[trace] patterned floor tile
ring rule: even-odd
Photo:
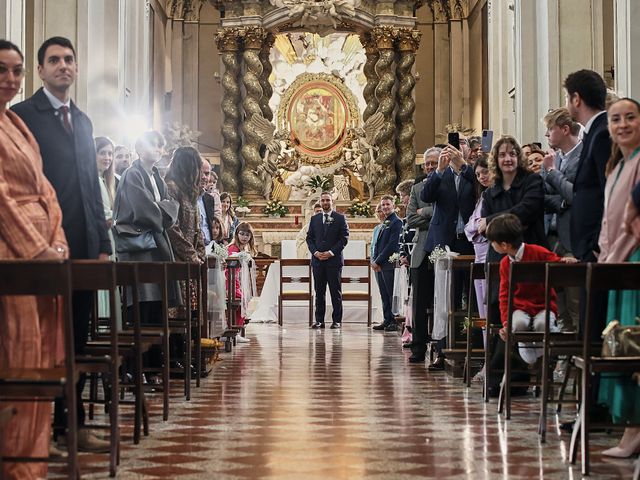
[[[264,479],[290,480],[363,479],[381,480],[450,479],[492,480],[497,479],[554,479],[580,478],[580,468],[567,464],[569,437],[557,430],[557,418],[551,414],[546,444],[539,444],[537,433],[538,400],[532,396],[514,399],[511,421],[497,414],[495,400],[488,404],[482,400],[480,386],[464,387],[459,379],[427,371],[424,365],[410,365],[397,335],[374,332],[361,325],[345,325],[341,331],[312,331],[289,320],[285,330],[273,324],[249,325],[248,332],[251,343],[237,346],[232,353],[227,353],[199,389],[194,387],[190,403],[181,398],[181,381],[173,382],[169,422],[162,422],[162,399],[159,393],[150,394],[151,434],[132,446],[132,411],[126,408],[121,419],[123,439],[118,479],[149,479],[166,478],[184,480],[216,479],[231,480]],[[592,478],[605,479],[631,478],[632,460],[613,461],[603,458],[598,452],[614,444],[618,435],[596,434],[592,444]],[[107,455],[81,455],[83,479],[108,478]],[[64,478],[64,467],[51,467],[49,478]],[[561,419],[571,419],[575,414],[575,408],[566,408]],[[106,419],[98,415],[97,423]]]

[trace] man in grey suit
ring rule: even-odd
[[[426,253],[425,248],[429,226],[433,212],[433,206],[421,200],[421,193],[426,177],[422,181],[418,181],[412,188],[406,214],[407,226],[417,229],[414,238],[415,245],[410,256],[410,278],[413,291],[412,302],[412,316],[413,320],[411,349],[413,353],[408,360],[412,363],[424,363],[428,336],[427,317],[427,308],[434,298],[428,299],[428,292],[434,290],[428,288],[427,282],[433,282],[433,276],[422,271],[429,268],[429,262],[423,262]],[[425,170],[430,169],[429,174],[433,169],[431,164],[426,161],[439,158],[441,149],[435,147],[425,151]]]
[[[550,148],[557,152],[548,152],[543,161],[543,170],[542,174],[546,181],[545,212],[554,214],[555,219],[549,232],[549,242],[554,252],[561,256],[573,256],[571,250],[571,207],[573,199],[573,186],[583,145],[579,139],[580,125],[572,119],[571,115],[566,108],[559,108],[549,112],[543,119],[547,129],[546,135]],[[564,290],[563,294],[559,295],[560,313],[558,320],[564,330],[568,329],[577,324],[579,317],[579,289],[569,289]]]

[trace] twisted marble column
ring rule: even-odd
[[[259,196],[263,189],[260,178],[255,172],[261,161],[259,151],[262,140],[246,125],[255,114],[262,114],[262,109],[260,104],[263,91],[260,80],[263,70],[260,54],[265,31],[260,27],[247,27],[242,30],[241,34],[244,40],[244,50],[242,56],[245,69],[242,80],[245,90],[245,96],[242,105],[244,113],[243,127],[244,141],[241,151],[243,160],[241,175],[242,183],[242,194],[246,196]]]
[[[270,52],[275,40],[275,36],[271,33],[267,33],[264,38],[259,56],[262,66],[262,74],[259,79],[260,85],[262,88],[262,95],[260,99],[260,105],[263,116],[271,122],[273,118],[273,113],[270,107],[269,102],[273,94],[273,89],[270,83],[269,78],[273,70],[270,60]]]
[[[379,58],[379,50],[369,31],[360,35],[360,41],[365,49],[366,61],[363,68],[363,72],[366,79],[366,83],[363,89],[363,96],[366,103],[366,107],[362,115],[363,122],[366,122],[368,118],[376,112],[378,108],[378,101],[375,95],[375,90],[379,82],[379,78],[376,73],[375,66]]]
[[[241,185],[238,181],[241,169],[241,160],[240,155],[241,139],[239,134],[241,95],[239,83],[240,79],[240,68],[239,59],[240,39],[238,30],[234,28],[228,28],[217,32],[216,41],[224,67],[224,71],[221,81],[223,92],[221,105],[223,116],[221,131],[223,139],[223,144],[221,152],[221,182],[225,190],[237,194],[241,192]]]
[[[412,72],[412,68],[415,62],[415,53],[418,47],[421,35],[419,31],[408,28],[400,28],[397,33],[397,47],[398,53],[396,75],[398,84],[397,93],[396,128],[396,145],[398,153],[396,169],[402,181],[414,177],[415,150],[414,139],[416,130],[413,119],[413,115],[415,111],[415,103],[412,96],[416,81]]]
[[[382,168],[382,172],[376,182],[375,189],[376,194],[382,194],[393,193],[397,178],[396,169],[396,157],[397,153],[394,138],[395,123],[393,117],[393,113],[395,106],[395,98],[392,93],[395,82],[395,76],[393,70],[393,66],[395,54],[394,49],[395,30],[391,27],[385,26],[376,28],[371,32],[380,53],[375,68],[376,74],[379,78],[379,82],[375,90],[375,96],[379,104],[377,111],[383,113],[384,121],[376,140],[376,144],[379,148],[377,162]]]

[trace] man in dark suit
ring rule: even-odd
[[[307,244],[312,256],[311,262],[313,273],[315,289],[315,322],[311,327],[315,329],[323,329],[326,305],[326,290],[328,284],[333,308],[331,329],[341,328],[343,310],[342,305],[341,279],[342,267],[344,263],[342,252],[348,241],[349,229],[345,216],[333,210],[332,197],[329,192],[322,192],[320,199],[322,210],[321,214],[314,215],[311,219],[306,239]]]
[[[574,119],[584,126],[582,141],[583,146],[578,163],[573,189],[573,197],[571,221],[571,232],[572,254],[581,261],[595,261],[604,206],[605,167],[611,152],[611,141],[608,130],[608,123],[605,109],[606,93],[606,86],[600,74],[590,70],[580,70],[569,75],[565,80],[566,106]]]
[[[602,219],[604,208],[605,168],[611,152],[611,141],[608,129],[608,121],[605,109],[606,95],[606,85],[599,73],[589,70],[581,70],[568,75],[564,83],[566,98],[566,106],[574,119],[584,126],[582,141],[583,147],[579,159],[573,186],[573,198],[571,220],[571,235],[572,254],[582,262],[595,262]],[[607,299],[605,295],[599,295],[596,301],[596,311],[593,317],[596,322],[591,328],[594,340],[599,340],[600,334],[606,323],[606,307]],[[580,320],[581,326],[584,320],[585,312],[581,311]]]
[[[70,100],[70,89],[77,75],[76,53],[70,41],[62,37],[53,37],[44,42],[38,52],[38,72],[44,86],[28,99],[12,107],[27,125],[38,142],[43,161],[43,171],[56,191],[63,215],[62,224],[70,249],[70,258],[107,260],[111,250],[100,192],[91,120]],[[88,338],[90,314],[93,296],[91,292],[74,292],[73,309],[75,344],[76,353],[82,353]],[[99,439],[85,429],[81,429],[78,438],[78,449],[85,451],[109,451],[109,443]],[[65,416],[63,403],[58,399],[55,406],[54,437],[64,435]],[[79,425],[84,425],[84,412],[80,398],[85,381],[81,377],[77,388]]]
[[[209,183],[211,174],[211,165],[208,161],[203,159],[202,162],[201,189],[201,193],[197,200],[198,204],[201,222],[201,229],[203,233],[204,242],[205,246],[209,245],[212,240],[212,230],[215,213],[215,202],[213,196],[206,192],[206,187]]]
[[[426,254],[423,262],[428,262],[430,253],[438,246],[448,246],[453,251],[462,254],[473,254],[473,249],[464,232],[464,227],[473,211],[476,202],[475,185],[476,180],[473,168],[466,163],[460,151],[451,146],[447,146],[441,152],[436,171],[431,174],[424,184],[421,194],[421,201],[433,204],[434,212],[430,224],[425,247]],[[426,349],[426,338],[418,338],[416,344],[412,349],[413,355],[409,358],[412,363],[424,362]],[[445,342],[443,338],[438,340],[438,356],[436,360],[429,368],[433,370],[444,370],[444,357],[441,352]],[[433,270],[423,269],[422,271],[426,278],[419,280],[425,282],[429,289],[428,298],[433,302]],[[461,299],[462,288],[455,293],[454,301]],[[426,317],[420,315],[414,322],[426,322]],[[462,279],[455,284],[462,285]],[[417,331],[427,331],[423,327]]]
[[[394,278],[395,262],[390,262],[389,259],[392,255],[399,252],[399,244],[400,234],[402,230],[402,222],[395,213],[395,206],[393,197],[389,195],[385,195],[381,197],[380,205],[385,219],[375,245],[371,262],[372,269],[376,272],[376,277],[382,301],[383,315],[383,323],[374,326],[373,330],[395,331],[397,327],[392,309],[392,304],[394,285]]]

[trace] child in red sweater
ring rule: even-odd
[[[506,334],[510,267],[512,262],[560,262],[573,263],[577,261],[573,258],[563,258],[539,245],[525,244],[522,237],[523,227],[518,217],[512,214],[504,214],[493,219],[488,226],[486,232],[486,237],[496,252],[507,255],[500,262],[500,282],[499,299],[501,319],[504,328],[499,333],[504,341]],[[541,283],[520,283],[515,286],[513,301],[512,331],[544,331],[545,313],[545,286]],[[519,343],[519,354],[524,361],[530,364],[534,364],[538,358],[542,356],[542,349],[533,344]],[[551,290],[550,331],[555,332],[560,331],[556,324],[557,310],[555,291]]]

